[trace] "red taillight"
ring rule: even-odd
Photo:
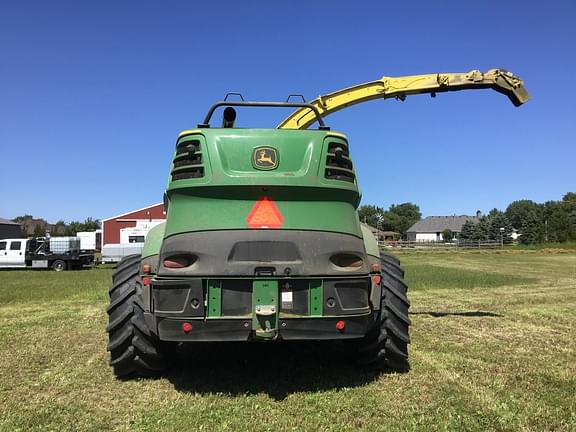
[[[379,285],[381,282],[381,276],[379,275],[373,275],[371,279],[373,284],[375,285]]]
[[[183,268],[187,266],[186,262],[184,260],[178,259],[167,259],[165,260],[164,261],[164,267],[169,268]]]
[[[151,281],[149,277],[143,277],[142,280],[142,284],[146,286],[150,285]]]
[[[336,323],[336,328],[338,331],[342,331],[344,330],[346,325],[345,323],[346,322],[341,320]]]
[[[172,269],[178,269],[187,267],[191,265],[196,261],[197,257],[193,255],[177,255],[179,256],[174,256],[166,258],[163,262],[164,267]]]
[[[190,332],[191,331],[193,327],[191,323],[189,322],[185,322],[183,323],[182,324],[182,330],[186,333]]]

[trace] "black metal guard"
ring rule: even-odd
[[[210,121],[213,114],[216,109],[222,106],[230,106],[228,107],[241,106],[266,107],[295,108],[307,108],[313,111],[318,122],[320,130],[330,130],[329,126],[326,126],[317,108],[311,104],[307,103],[270,102],[239,101],[226,101],[226,100],[217,102],[211,106],[202,124],[198,124],[198,128],[210,128]]]
[[[285,102],[290,102],[290,99],[294,97],[295,98],[301,98],[302,102],[305,103],[306,103],[305,97],[301,94],[289,94]]]
[[[231,96],[237,96],[239,97],[241,101],[245,101],[241,93],[237,92],[228,92],[225,97],[224,100],[224,101],[228,101],[228,97]]]

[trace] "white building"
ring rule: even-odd
[[[467,220],[476,223],[480,220],[478,216],[465,216],[467,215],[457,216],[429,216],[417,222],[407,230],[407,239],[410,241],[444,241],[442,234],[444,230],[449,229],[453,234],[453,238],[457,238],[462,229],[462,227]]]

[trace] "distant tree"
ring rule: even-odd
[[[575,237],[576,235],[576,226],[573,222],[571,216],[571,204],[564,201],[549,201],[544,204],[543,219],[544,217],[544,230],[543,237],[545,241],[558,242],[565,242]]]
[[[538,217],[541,212],[542,208],[540,205],[530,200],[519,200],[513,202],[509,204],[505,212],[506,215],[511,224],[515,229],[520,230],[524,220],[529,213],[535,212]]]
[[[82,224],[78,221],[72,221],[66,226],[65,233],[63,233],[67,236],[75,236],[77,232],[81,232],[82,230]]]
[[[459,237],[459,239],[464,240],[469,240],[467,241],[475,240],[477,236],[476,233],[476,224],[471,220],[467,220],[462,227]]]
[[[406,232],[410,227],[421,219],[421,213],[419,207],[415,204],[408,202],[397,205],[393,205],[389,208],[388,212],[394,215],[398,216],[398,224],[395,230],[400,233],[405,237]]]
[[[373,205],[364,205],[359,207],[358,212],[360,221],[368,224],[376,228],[378,224],[378,214],[384,214],[384,209]]]
[[[576,239],[576,198],[574,193],[570,192],[565,195],[562,201],[549,201],[543,204],[542,216],[543,224],[543,240],[555,242],[564,242],[569,240]]]
[[[383,218],[381,224],[382,230],[388,231],[401,232],[400,230],[402,226],[403,221],[402,217],[395,213],[389,212],[391,211],[387,211],[383,213]]]
[[[44,237],[46,234],[46,225],[39,223],[35,225],[33,235],[35,237]]]
[[[489,216],[482,216],[476,225],[475,230],[475,237],[472,239],[477,241],[486,240],[490,239],[491,225]]]
[[[513,228],[509,220],[505,214],[497,209],[493,209],[486,217],[488,221],[488,234],[487,239],[492,240],[499,241],[501,240],[505,243],[510,243],[512,239]],[[501,230],[503,227],[503,231]]]
[[[98,229],[100,229],[100,221],[91,217],[88,217],[81,225],[81,231],[94,231]]]
[[[568,213],[559,208],[554,212],[553,212],[548,222],[547,226],[549,234],[549,241],[565,242],[573,238],[574,238],[574,227],[571,221]]]
[[[373,205],[362,205],[358,210],[360,221],[368,224],[374,227],[378,227],[383,230],[399,232],[404,236],[407,230],[421,218],[420,208],[416,205],[408,202],[397,205],[392,204],[386,212],[383,208]]]
[[[562,202],[568,218],[570,224],[570,228],[569,239],[572,240],[576,240],[576,192],[569,192],[564,195]]]
[[[66,224],[63,220],[59,220],[52,226],[51,233],[52,236],[60,236],[65,234],[66,228]]]
[[[571,202],[575,204],[576,206],[576,192],[567,192],[563,197],[563,201],[566,202]]]
[[[510,242],[513,229],[506,217],[502,212],[494,208],[489,214],[481,217],[476,223],[471,220],[466,221],[462,227],[459,239],[464,240],[482,241],[487,240],[501,240],[501,233],[500,228],[504,228],[504,232],[502,233],[504,242]]]
[[[451,242],[453,239],[453,233],[450,229],[446,229],[442,231],[442,237],[444,242]]]
[[[542,241],[543,236],[542,229],[542,225],[541,220],[537,211],[531,211],[524,215],[520,229],[520,235],[519,239],[520,243],[525,244],[534,244]]]

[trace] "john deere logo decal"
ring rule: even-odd
[[[271,147],[258,147],[253,150],[253,155],[252,159],[254,168],[262,170],[270,170],[275,169],[278,165],[278,157],[277,150]]]

